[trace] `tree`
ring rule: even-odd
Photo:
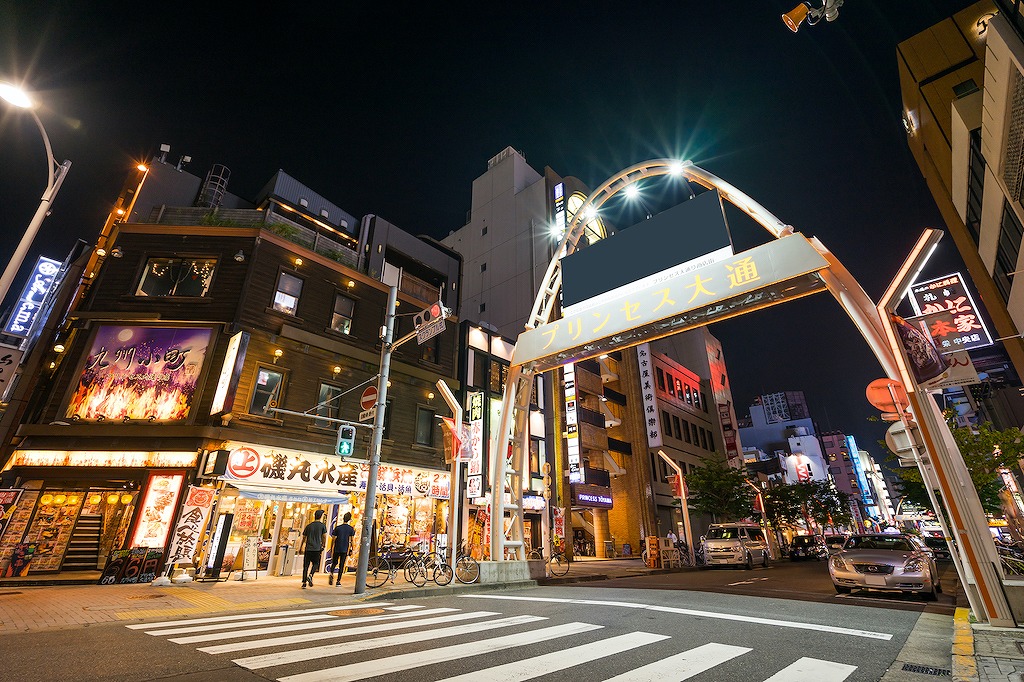
[[[1024,454],[1024,439],[1019,429],[1015,427],[998,431],[988,422],[973,427],[957,427],[952,421],[950,414],[947,410],[947,420],[954,439],[977,491],[983,508],[987,513],[1001,513],[1001,501],[999,495],[1004,486],[1000,473],[1001,469],[1013,469]],[[899,476],[906,482],[908,493],[923,481],[918,468],[903,468]],[[922,499],[916,495],[911,499],[932,508],[926,497]]]
[[[850,496],[844,492],[836,490],[832,484],[826,481],[812,481],[800,483],[780,485],[764,493],[766,517],[773,526],[797,523],[801,521],[813,522],[823,529],[827,527],[848,526],[853,522],[849,504]]]
[[[699,512],[713,516],[718,521],[732,521],[749,516],[752,512],[752,502],[756,492],[747,482],[743,472],[728,466],[724,461],[713,459],[704,459],[703,464],[691,470],[687,477],[687,483],[689,490],[689,506]]]
[[[802,505],[802,498],[794,485],[782,484],[764,491],[762,495],[764,503],[766,520],[775,528],[800,522],[803,518]]]

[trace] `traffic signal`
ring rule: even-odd
[[[340,456],[344,457],[351,456],[354,452],[354,444],[356,433],[355,427],[350,425],[342,425],[339,427],[337,440],[336,453]]]
[[[445,318],[445,310],[439,301],[418,313],[414,317],[414,324],[417,329],[439,318]]]

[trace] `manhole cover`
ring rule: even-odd
[[[911,672],[934,676],[952,677],[952,671],[949,669],[944,669],[921,665],[911,664],[904,664],[902,668],[903,671]]]
[[[329,612],[329,615],[342,617],[347,616],[379,615],[385,612],[383,608],[368,608],[366,609],[347,609]]]

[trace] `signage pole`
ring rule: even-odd
[[[678,477],[680,495],[679,496],[684,524],[684,531],[687,537],[687,543],[690,565],[695,567],[695,539],[692,532],[688,508],[688,502],[686,498],[682,493],[682,488],[684,477],[681,467],[662,450],[658,449],[658,454],[676,473]]]
[[[389,292],[386,321],[382,342],[380,373],[378,380],[378,399],[370,447],[369,466],[358,562],[354,594],[362,594],[365,590],[371,544],[371,537],[374,521],[378,469],[380,464],[380,450],[382,441],[391,355],[393,348],[392,342],[397,298],[397,286],[391,286]]]
[[[461,438],[463,419],[463,409],[443,379],[439,379],[436,383],[437,388],[453,413],[455,425],[455,434],[453,434],[453,453],[450,472],[449,499],[449,506],[450,518],[448,526],[448,539],[449,561],[453,569],[458,558],[458,543],[461,544],[461,537],[459,532],[461,479],[461,466],[459,448],[454,448],[454,438]]]

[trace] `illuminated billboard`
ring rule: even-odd
[[[952,322],[947,334],[938,335],[939,350],[943,353],[973,349],[992,345],[992,338],[965,283],[961,273],[953,273],[946,276],[922,282],[915,282],[910,289],[910,300],[916,315],[925,315],[945,312],[952,314]]]
[[[77,385],[70,398],[65,413],[66,418],[89,421],[130,420],[165,422],[185,420],[191,408],[212,334],[210,328],[176,327],[147,327],[103,325],[98,328],[84,362]]]

